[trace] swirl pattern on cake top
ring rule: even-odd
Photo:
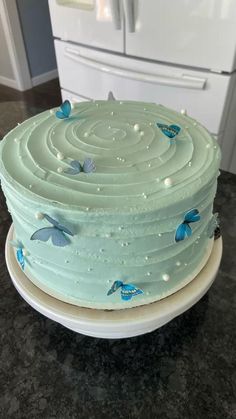
[[[147,303],[165,297],[188,283],[202,267],[204,256],[213,244],[207,235],[207,228],[212,215],[212,207],[219,167],[220,153],[217,143],[202,126],[192,119],[159,105],[136,102],[96,101],[76,104],[69,118],[60,121],[55,115],[56,109],[44,112],[24,122],[9,133],[1,145],[1,164],[0,169],[3,188],[13,220],[17,239],[21,241],[29,253],[25,270],[31,280],[51,294],[79,305],[95,308],[124,308]],[[64,248],[57,248],[50,242],[30,241],[33,232],[46,226],[45,218],[36,215],[47,214],[60,222],[74,233],[69,245]],[[186,212],[196,207],[202,219],[192,226],[192,235],[179,243],[175,243],[175,233]],[[129,301],[122,302],[117,292],[107,297],[108,290],[116,280],[134,284],[144,292]],[[71,174],[68,170],[75,159],[82,164],[88,158],[93,160],[97,169],[88,173]],[[174,125],[181,128],[175,137],[170,139],[157,124]]]

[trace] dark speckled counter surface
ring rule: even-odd
[[[27,419],[43,418],[58,419],[76,418],[129,419],[137,418],[186,419],[236,418],[236,176],[223,172],[220,177],[215,209],[220,212],[224,244],[224,251],[220,270],[213,285],[207,294],[191,309],[157,331],[138,337],[121,340],[110,340],[96,339],[77,334],[46,318],[35,311],[20,297],[12,284],[5,264],[4,247],[6,236],[11,222],[2,192],[0,195],[0,336],[0,418]],[[46,108],[58,105],[60,101],[57,80],[23,94],[0,86],[0,137],[19,122]]]

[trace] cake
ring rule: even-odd
[[[72,108],[67,100],[61,107],[43,112],[17,126],[2,141],[0,147],[0,174],[2,187],[14,227],[14,239],[12,243],[17,262],[30,281],[47,293],[65,302],[88,308],[116,310],[152,303],[176,292],[193,280],[208,260],[213,246],[213,234],[217,221],[212,212],[219,171],[220,151],[216,141],[203,126],[185,114],[178,113],[160,105],[139,102],[109,100],[78,103]]]

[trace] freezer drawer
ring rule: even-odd
[[[73,105],[73,103],[82,102],[88,100],[90,100],[90,98],[86,98],[75,94],[70,92],[63,89],[61,89],[61,91],[62,101],[69,100]]]
[[[109,54],[93,50],[56,40],[55,45],[61,88],[82,96],[86,98],[99,99],[106,99],[108,92],[112,91],[116,98],[123,100],[139,100],[159,103],[177,110],[186,109],[189,115],[197,119],[214,134],[219,134],[223,130],[227,112],[223,113],[223,109],[227,110],[226,98],[231,79],[229,75],[213,74],[209,72],[191,71],[175,67],[156,64],[128,58],[113,54]]]
[[[124,45],[123,22],[122,13],[119,0],[49,0],[49,4],[52,27],[54,37],[75,42],[82,44],[114,51],[124,52]]]

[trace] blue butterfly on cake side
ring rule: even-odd
[[[26,250],[21,242],[17,241],[11,241],[10,244],[14,247],[16,248],[16,256],[17,260],[21,267],[24,272],[26,262],[28,262],[26,256],[28,254],[27,250]]]
[[[183,240],[187,237],[191,236],[192,232],[191,226],[188,224],[196,222],[200,220],[200,215],[198,210],[196,209],[191,209],[184,215],[184,219],[182,223],[177,227],[175,235],[175,241],[178,242]]]
[[[143,291],[132,284],[124,284],[122,281],[118,280],[116,281],[115,281],[110,289],[107,294],[108,296],[114,293],[119,289],[121,290],[121,299],[125,301],[129,301],[130,300],[135,296],[140,295],[138,294],[143,294]]]
[[[77,160],[75,160],[71,161],[70,165],[71,167],[65,170],[64,173],[71,175],[76,175],[82,172],[87,173],[91,173],[95,171],[96,169],[94,162],[91,158],[86,158],[88,159],[85,159],[83,164],[82,164]]]
[[[70,239],[66,236],[68,235],[73,237],[74,235],[68,228],[62,225],[57,221],[51,217],[44,213],[44,217],[51,225],[52,223],[52,227],[45,227],[38,230],[31,236],[31,240],[37,240],[41,241],[46,242],[51,238],[53,245],[60,247],[64,247],[70,243]]]
[[[56,112],[56,117],[60,119],[66,119],[70,117],[71,111],[71,102],[70,104],[69,100],[65,100],[61,105],[60,108],[61,109]]]

